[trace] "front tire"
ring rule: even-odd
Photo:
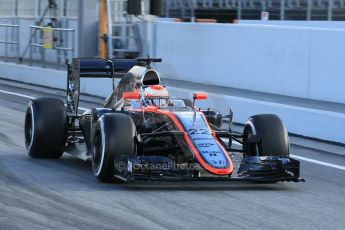
[[[64,147],[66,140],[66,110],[62,100],[54,98],[40,98],[31,101],[27,108],[25,119],[25,126],[24,130],[25,136],[25,145],[29,155],[34,158],[54,158],[56,159],[61,157],[64,151]]]
[[[257,115],[250,117],[246,124],[245,123],[244,132],[243,145],[244,157],[255,156],[282,156],[289,157],[289,140],[287,130],[278,116],[271,114],[263,114],[261,115]],[[258,135],[260,139],[258,143],[250,143],[248,138],[250,134]]]
[[[136,132],[136,128],[133,121],[131,117],[127,115],[117,113],[115,114],[106,114],[100,117],[97,122],[94,133],[92,153],[92,167],[94,175],[102,182],[110,182],[114,181],[114,177],[115,171],[114,162],[115,158],[118,158],[124,156],[130,156],[135,155],[136,150],[135,141]]]

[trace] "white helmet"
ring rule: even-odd
[[[147,101],[151,103],[148,104],[150,104],[156,105],[162,107],[168,106],[169,94],[165,86],[159,85],[153,85],[144,89],[145,96]]]
[[[165,86],[159,85],[153,85],[144,89],[145,96],[148,98],[162,98],[169,99],[169,94]]]

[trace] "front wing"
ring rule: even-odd
[[[216,175],[206,172],[198,163],[178,164],[173,161],[169,158],[160,156],[134,156],[132,157],[125,157],[119,158],[114,160],[115,168],[115,177],[126,182],[147,180],[145,181],[243,181],[263,183],[285,182],[304,182],[304,179],[300,179],[300,164],[297,160],[287,157],[277,157],[273,156],[269,157],[259,157],[255,156],[243,158],[239,166],[237,176],[228,175],[224,176]]]

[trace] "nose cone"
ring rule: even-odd
[[[227,175],[231,174],[233,170],[233,166],[232,162],[225,149],[221,145],[215,138],[212,134],[211,130],[207,123],[206,119],[201,112],[180,112],[176,114],[183,125],[188,134],[187,142],[192,149],[198,162],[207,171],[216,175]]]
[[[208,165],[212,167],[212,168],[221,169],[225,169],[229,167],[230,163],[223,150],[219,145],[219,144],[214,138],[211,134],[194,134],[190,136],[202,157]]]

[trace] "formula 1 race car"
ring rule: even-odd
[[[27,107],[25,122],[25,143],[29,155],[34,158],[60,158],[64,151],[85,160],[91,160],[94,175],[102,182],[118,181],[155,180],[221,180],[225,181],[240,180],[258,182],[300,181],[300,163],[289,156],[289,144],[287,131],[282,122],[276,115],[268,114],[251,116],[245,125],[243,133],[232,133],[230,128],[222,129],[224,119],[228,119],[231,125],[233,112],[223,117],[217,110],[211,109],[202,110],[196,107],[196,101],[208,99],[207,93],[199,92],[194,93],[192,100],[171,98],[165,86],[161,85],[159,73],[151,67],[151,62],[161,62],[161,59],[151,58],[143,58],[134,60],[124,59],[105,60],[99,59],[75,59],[68,66],[67,89],[67,100],[65,105],[61,99],[51,98],[43,98],[32,100]],[[81,114],[78,110],[81,78],[120,78],[118,85],[111,94],[106,100],[103,108],[93,108]],[[234,165],[233,152],[244,153],[238,168]],[[232,140],[238,141],[243,147],[237,150],[233,148]]]

